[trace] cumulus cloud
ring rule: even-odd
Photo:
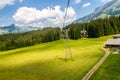
[[[81,2],[81,0],[75,0],[76,5],[77,4]]]
[[[92,4],[88,2],[88,3],[83,4],[82,8],[83,7],[87,7],[91,5]]]
[[[19,0],[20,3],[24,2],[22,1],[24,0]]]
[[[15,0],[0,0],[0,10],[4,8],[5,6],[9,5],[13,5],[15,2]]]
[[[56,26],[60,26],[62,25],[65,12],[66,8],[64,11],[62,11],[60,6],[56,6],[53,8],[48,7],[43,9],[44,10],[39,10],[35,8],[22,7],[18,9],[16,13],[13,15],[13,19],[14,19],[17,25],[28,26],[32,26],[39,27],[37,26],[41,27]],[[75,20],[76,18],[76,14],[73,8],[71,7],[69,7],[68,10],[67,18],[66,19],[66,23],[69,23]]]
[[[101,0],[101,2],[109,2],[113,0],[111,0]]]

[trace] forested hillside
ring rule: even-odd
[[[22,33],[14,33],[10,34],[0,35],[0,51],[2,51],[14,49],[24,47],[33,45],[41,43],[49,42],[57,40],[61,39],[60,38],[60,34],[61,36],[60,29],[58,28],[45,28],[42,30],[33,31]]]
[[[120,33],[120,16],[118,17],[112,16],[112,17],[101,19],[93,20],[87,23],[82,23],[84,24],[78,23],[74,23],[66,27],[69,28],[70,28],[69,35],[71,39],[78,39],[82,37],[81,32],[84,28],[87,32],[88,38],[95,38],[108,35],[116,34]]]

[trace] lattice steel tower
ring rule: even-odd
[[[68,35],[69,29],[63,29],[62,28],[62,32],[63,42],[65,46],[65,60],[71,59],[72,61],[72,52],[71,48],[69,44],[69,36]],[[68,0],[68,1],[65,13],[63,24],[63,28],[65,27],[66,19],[68,11],[70,0]]]

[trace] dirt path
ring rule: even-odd
[[[104,58],[100,58],[102,59],[89,71],[82,79],[83,80],[89,80],[89,79],[93,74],[99,67],[107,58],[109,56],[110,52],[108,49],[104,49],[103,47],[103,50],[107,53],[102,57]]]

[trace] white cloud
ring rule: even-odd
[[[24,2],[22,1],[24,0],[19,0],[20,3]]]
[[[15,1],[16,0],[0,0],[0,10],[4,8],[5,6],[10,5],[14,5]]]
[[[75,4],[76,2],[77,4],[81,2],[81,0],[75,0]]]
[[[111,0],[101,0],[101,2],[109,2],[113,0]]]
[[[18,9],[16,13],[13,15],[13,19],[15,20],[16,24],[26,26],[37,26],[35,27],[39,26],[41,27],[56,26],[62,26],[64,16],[65,12],[65,10],[63,11],[59,9],[62,7],[58,6],[53,7],[55,8],[50,8],[50,7],[42,9],[44,10],[39,10],[35,8],[22,7]],[[71,7],[69,7],[68,10],[67,18],[66,19],[66,23],[69,23],[75,20],[76,18],[76,14],[73,8]]]
[[[83,7],[87,7],[91,5],[92,4],[88,2],[88,3],[83,4],[82,8]]]

